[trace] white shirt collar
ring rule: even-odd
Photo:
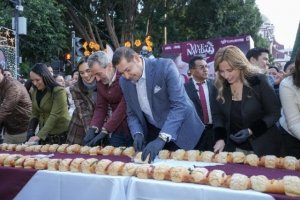
[[[116,70],[112,79],[109,84],[110,87],[115,80],[116,80],[116,76],[117,70]]]
[[[143,57],[141,57],[141,58],[143,62],[143,70],[142,77],[140,78],[146,79],[146,77],[145,70],[146,72],[145,67],[146,69],[145,65],[145,61]]]
[[[196,84],[200,82],[198,82],[192,77],[193,82],[196,87],[198,85]],[[204,85],[206,82],[206,80],[204,80]]]
[[[146,72],[145,67],[146,69],[145,65],[145,61],[143,57],[141,57],[141,58],[143,62],[141,63],[143,63],[142,67],[143,65],[143,70],[142,75],[138,81],[136,81],[139,82],[141,80],[146,80],[146,77],[145,70]],[[135,83],[136,83],[136,82],[135,82]]]

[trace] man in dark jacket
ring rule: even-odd
[[[189,63],[189,70],[191,74],[191,77],[187,83],[185,83],[185,89],[189,97],[193,103],[199,117],[205,125],[205,129],[200,140],[195,148],[202,151],[212,151],[214,142],[213,139],[213,132],[212,128],[213,126],[211,110],[211,104],[213,84],[213,80],[208,79],[208,66],[206,60],[200,56],[196,56],[191,59]]]
[[[24,142],[26,139],[28,125],[31,113],[31,107],[32,107],[30,98],[28,93],[24,86],[19,82],[11,77],[4,76],[3,68],[0,64],[0,123],[5,130],[4,133],[4,143],[14,143],[16,144]]]
[[[105,137],[109,139],[109,144],[116,147],[123,146],[132,146],[132,140],[129,129],[127,124],[126,111],[126,104],[119,83],[120,74],[117,72],[116,68],[112,65],[110,55],[102,51],[98,51],[91,55],[88,59],[88,63],[91,70],[97,81],[97,100],[95,110],[91,122],[91,126],[87,133],[86,137],[84,138],[84,142],[89,146],[94,146],[99,144]]]

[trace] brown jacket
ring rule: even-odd
[[[8,133],[13,135],[25,132],[27,130],[32,108],[31,100],[29,95],[25,87],[18,81],[10,77],[4,77],[0,85],[0,124],[5,128]]]

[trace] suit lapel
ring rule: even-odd
[[[43,98],[42,99],[40,103],[40,108],[42,108],[43,107],[46,102],[47,104],[48,99],[51,98],[52,94],[51,96],[52,92],[47,91]]]
[[[136,102],[140,102],[138,100],[136,86],[135,84],[129,81],[128,80],[128,85],[127,85],[130,96],[131,99],[133,104],[131,105],[136,105]]]
[[[40,111],[40,107],[38,106],[36,98],[37,92],[37,90],[34,90],[32,94],[32,99],[33,99],[32,103],[33,105],[32,106],[36,108],[36,109]]]
[[[200,100],[198,95],[198,91],[195,87],[193,80],[194,79],[190,79],[189,83],[188,84],[189,89],[191,92],[192,96],[191,100],[200,105]]]
[[[145,63],[145,67],[147,64],[147,66],[148,67],[144,68],[146,77],[146,81],[147,95],[151,109],[152,111],[153,96],[154,80],[154,70],[153,66],[149,63],[149,60],[145,59],[144,58]]]
[[[143,113],[141,109],[137,95],[136,85],[130,81],[128,81],[128,83],[126,87],[127,87],[131,102],[130,104],[131,104],[133,109],[138,117],[145,126],[145,123]]]

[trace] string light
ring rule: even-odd
[[[141,47],[146,46],[147,49],[145,49],[149,52],[152,52],[153,50],[153,45],[152,38],[149,34],[148,36],[146,36],[144,41],[143,43],[140,39],[136,39],[132,45],[130,41],[125,41],[124,45],[125,47],[129,47],[130,49],[130,47],[137,51],[143,50],[141,49],[143,48]]]
[[[15,42],[14,31],[10,29],[4,27],[0,27],[0,38],[1,36],[0,42],[2,45],[6,45],[10,46],[15,47]]]
[[[10,29],[3,27],[0,26],[0,53],[1,51],[3,55],[0,56],[0,64],[1,64],[10,70],[13,74],[13,76],[15,76],[16,68],[16,64],[15,59],[16,53],[15,42],[14,31]]]

